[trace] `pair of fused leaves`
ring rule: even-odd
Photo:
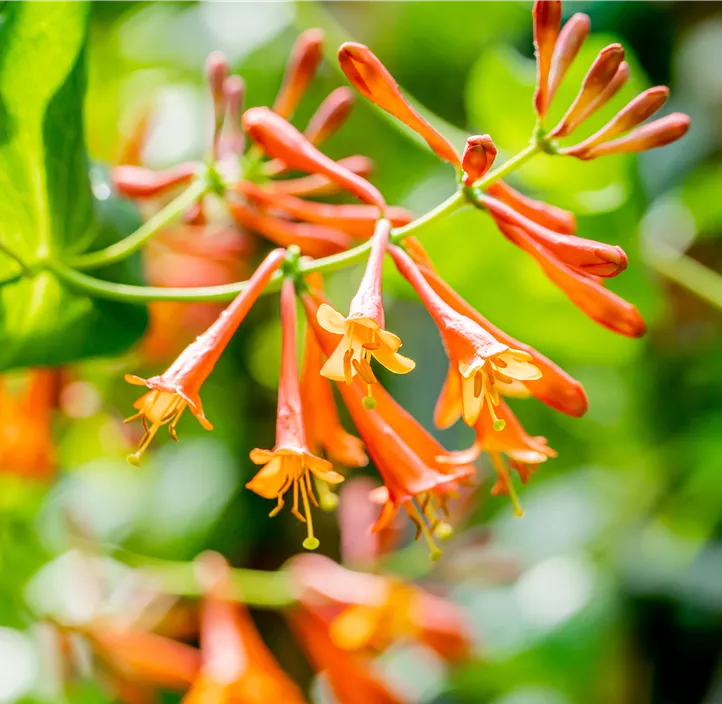
[[[82,109],[85,90],[84,51],[89,5],[81,2],[58,2],[50,3],[6,3],[0,27],[0,244],[19,258],[34,273],[0,288],[0,368],[54,365],[85,357],[122,352],[141,335],[146,325],[145,309],[92,298],[68,288],[40,263],[104,246],[128,232],[119,231],[138,225],[132,215],[111,212],[121,207],[110,198],[100,201],[93,197],[83,135]],[[21,266],[3,251],[0,255],[0,280],[5,280],[20,272]],[[125,266],[97,273],[105,278],[128,279],[132,272]]]

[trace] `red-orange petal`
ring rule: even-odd
[[[324,33],[321,29],[309,29],[300,34],[293,47],[291,52],[282,84],[273,106],[274,111],[285,118],[291,117],[314,76],[322,57]]]
[[[561,0],[536,0],[533,9],[534,44],[537,63],[537,81],[534,99],[534,105],[537,113],[542,119],[546,114],[549,102],[549,78],[554,51],[561,24]]]

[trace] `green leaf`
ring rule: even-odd
[[[467,110],[474,125],[491,135],[498,147],[509,154],[517,153],[528,142],[535,122],[532,100],[535,82],[535,63],[506,45],[493,45],[481,55],[472,70],[467,87]],[[534,159],[519,172],[518,180],[561,206],[583,213],[605,212],[618,208],[630,197],[634,184],[634,158],[627,155],[606,157],[589,162],[543,154]],[[574,100],[586,72],[600,50],[619,39],[610,35],[593,35],[584,44],[576,60],[569,70],[555,96],[545,126],[551,129],[563,115]],[[647,80],[636,59],[627,52],[626,60],[631,64],[631,78],[607,106],[591,117],[571,136],[562,141],[562,146],[575,144],[599,129],[624,105],[647,86]]]
[[[85,80],[84,50],[87,24],[88,4],[80,2],[7,3],[0,32],[0,242],[32,271],[39,272],[0,288],[0,369],[36,365],[53,365],[91,356],[121,353],[141,335],[147,322],[145,310],[105,301],[96,301],[68,289],[49,272],[40,270],[42,260],[77,252],[116,236],[103,221],[109,207],[93,198],[85,149],[82,114]],[[4,254],[0,258],[0,278],[7,279],[20,271],[17,262]],[[103,274],[127,277],[127,273],[117,269]],[[110,190],[106,187],[101,190],[106,197]]]

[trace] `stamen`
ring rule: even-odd
[[[135,452],[127,456],[127,460],[131,465],[138,466],[140,465],[140,458],[149,445],[155,435],[161,426],[161,422],[153,424],[149,429],[147,429],[138,447]]]
[[[481,394],[483,389],[484,382],[483,373],[484,372],[483,368],[475,372],[474,379],[474,397],[478,399]]]
[[[301,494],[304,506],[304,511],[307,521],[307,538],[302,542],[303,547],[309,550],[313,550],[317,549],[320,543],[318,539],[314,536],[311,512],[305,482],[299,480]]]
[[[306,522],[306,518],[301,514],[298,508],[299,490],[299,484],[297,479],[293,481],[293,492],[294,496],[293,505],[291,512],[298,520],[304,523]]]
[[[313,491],[313,486],[311,480],[310,472],[308,470],[304,470],[304,474],[308,495],[312,505],[317,508],[320,506]]]
[[[372,370],[370,365],[366,359],[362,358],[361,360],[352,359],[352,363],[354,368],[361,378],[369,385],[377,383],[377,380]]]
[[[417,519],[415,522],[420,529],[430,549],[430,559],[435,560],[439,559],[443,554],[441,550],[435,542],[432,531],[427,518],[415,496],[409,502],[413,508],[414,513]]]
[[[524,516],[524,511],[521,505],[517,494],[512,482],[507,468],[502,458],[498,452],[489,452],[492,462],[502,484],[508,493],[514,509],[514,516],[519,517]]]
[[[381,346],[381,345],[380,341],[370,341],[372,342],[367,342],[363,344],[363,348],[366,350],[370,351],[374,351],[378,350]]]
[[[276,507],[269,513],[269,517],[274,517],[281,511],[285,504],[282,493],[279,493],[277,500],[278,502]]]
[[[344,353],[343,364],[344,377],[347,384],[350,385],[353,383],[353,371],[352,362],[353,350],[349,349]]]

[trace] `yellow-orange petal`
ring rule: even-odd
[[[342,335],[346,333],[348,327],[346,318],[331,306],[325,303],[320,305],[317,314],[317,319],[322,328],[328,332],[338,335]]]

